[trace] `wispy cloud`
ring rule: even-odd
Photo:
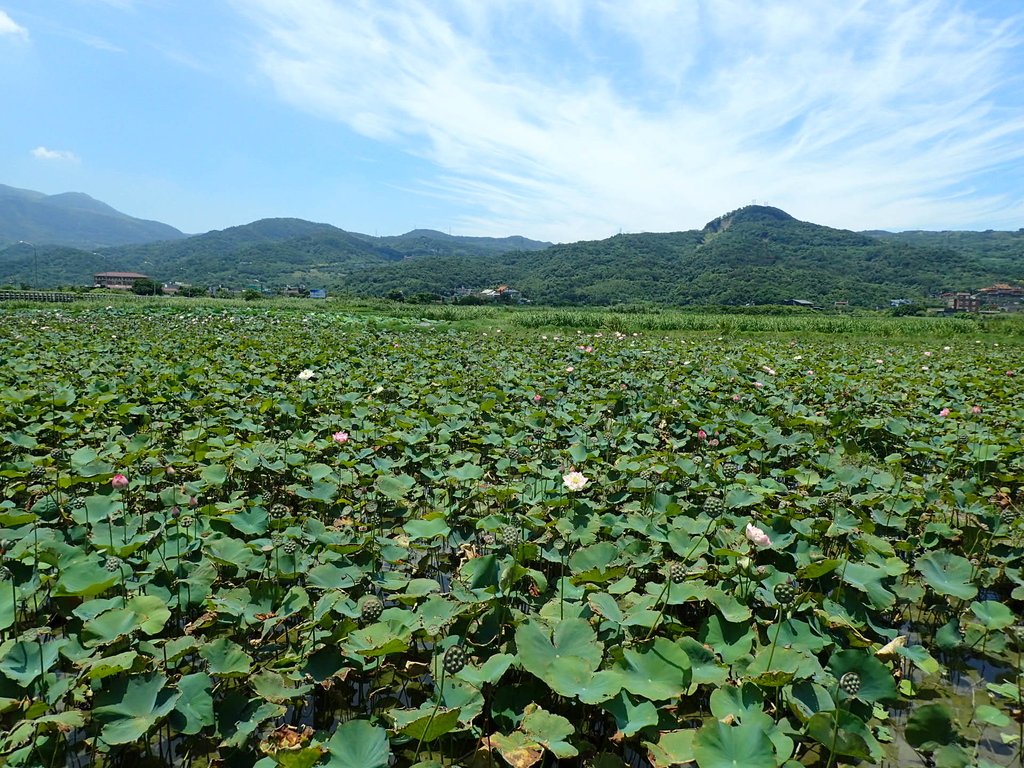
[[[16,22],[4,11],[0,9],[0,37],[8,36],[20,38],[27,41],[29,36],[27,29]]]
[[[39,145],[30,152],[35,158],[46,161],[57,162],[67,162],[78,163],[79,159],[76,154],[70,151],[62,150],[55,150]]]
[[[950,0],[866,0],[843,4],[810,4],[800,0],[721,0],[702,4],[653,1],[637,7],[612,0],[508,0],[498,3],[384,0],[232,0],[255,27],[254,46],[263,70],[283,99],[437,164],[437,178],[421,180],[423,191],[463,201],[476,210],[459,222],[460,230],[490,233],[517,232],[558,240],[605,236],[620,229],[666,231],[694,226],[755,198],[785,208],[801,218],[853,228],[957,227],[981,221],[1012,221],[1024,214],[1020,185],[990,184],[993,172],[1024,168],[1024,106],[1015,96],[1022,85],[1010,66],[1023,29],[1021,18],[987,19]]]

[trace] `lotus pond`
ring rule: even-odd
[[[136,306],[16,310],[0,314],[4,364],[0,372],[0,763],[13,766],[470,766],[588,765],[610,768],[696,764],[699,768],[866,765],[1003,766],[1022,762],[1024,622],[1024,404],[1020,346],[963,334],[949,341],[759,338],[521,331],[455,331],[443,323],[381,322],[342,313]]]

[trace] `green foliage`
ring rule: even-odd
[[[643,753],[655,766],[694,763],[699,767],[898,762],[911,746],[942,764],[998,764],[1018,744],[1024,586],[1024,406],[1020,398],[1021,337],[986,335],[988,325],[953,319],[684,312],[634,305],[621,311],[439,306],[379,301],[339,310],[331,302],[154,301],[127,296],[91,305],[0,307],[6,365],[0,368],[0,760],[9,765],[144,765],[170,761],[287,766],[537,765],[565,760],[611,767]],[[712,235],[720,240],[742,223],[721,221]]]

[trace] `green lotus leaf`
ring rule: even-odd
[[[91,647],[113,643],[117,639],[131,634],[138,626],[137,616],[134,612],[126,608],[122,609],[118,608],[106,611],[83,625],[81,636],[84,646]]]
[[[736,726],[726,725],[717,721],[711,721],[703,725],[696,733],[693,739],[693,756],[699,768],[776,768],[778,764],[774,752],[771,740],[759,726],[741,724]]]
[[[864,721],[843,709],[814,714],[805,726],[806,733],[834,753],[862,760],[877,761],[883,753],[880,745],[870,732]]]
[[[214,725],[214,702],[211,693],[213,685],[212,679],[206,673],[193,673],[182,677],[176,685],[181,694],[170,717],[171,724],[178,731],[187,735],[199,734],[203,728]]]
[[[161,631],[170,617],[171,613],[165,601],[153,595],[137,595],[128,600],[127,609],[133,612],[136,616],[139,628],[144,634],[153,635]]]
[[[736,721],[742,723],[745,716],[751,713],[759,713],[763,711],[764,698],[760,688],[750,683],[744,683],[741,687],[727,686],[715,688],[712,692],[710,698],[710,706],[711,712],[717,720],[722,721],[731,717]]]
[[[860,677],[860,687],[855,697],[868,702],[876,702],[892,700],[897,696],[896,684],[892,672],[872,655],[864,651],[851,649],[839,651],[832,656],[828,664],[828,670],[838,681],[845,673],[854,672]],[[846,697],[846,693],[840,689],[839,696]]]
[[[665,638],[658,636],[650,648],[642,652],[632,648],[624,649],[623,659],[609,670],[609,674],[618,686],[635,695],[650,700],[662,700],[681,696],[689,688],[692,677],[691,661],[687,650]]]
[[[357,567],[353,566],[343,568],[326,562],[311,569],[307,572],[307,583],[312,586],[324,589],[347,589],[355,586],[362,574]]]
[[[843,581],[867,595],[873,607],[882,610],[892,607],[895,603],[895,595],[887,589],[881,582],[890,576],[885,570],[876,566],[861,562],[855,562],[851,561],[844,564],[839,570],[842,576]]]
[[[1004,629],[1013,625],[1016,619],[1012,611],[1004,604],[997,601],[988,600],[980,602],[973,602],[970,606],[971,610],[983,626],[990,631]]]
[[[490,657],[479,667],[468,665],[458,673],[460,679],[478,687],[488,683],[497,683],[515,660],[516,656],[499,653]]]
[[[800,720],[806,722],[817,713],[835,710],[836,705],[834,699],[827,689],[817,683],[807,680],[797,682],[792,686],[788,700],[790,709]]]
[[[977,594],[978,590],[976,585],[972,583],[974,568],[967,559],[947,551],[932,551],[916,560],[915,569],[921,574],[925,581],[936,593],[966,600],[973,599]]]
[[[578,574],[589,571],[595,571],[601,574],[605,573],[606,569],[619,555],[619,549],[611,542],[601,542],[580,549],[573,553],[568,560],[569,567],[574,574]]]
[[[399,622],[393,621],[375,623],[351,633],[346,640],[343,647],[351,655],[357,655],[367,658],[374,658],[394,654],[403,653],[408,650],[411,639],[410,628]]]
[[[924,751],[932,751],[938,746],[950,744],[955,742],[957,733],[951,710],[943,704],[933,703],[915,707],[908,719],[904,734],[907,741],[913,748]]]
[[[416,485],[415,479],[405,474],[382,476],[377,482],[377,489],[385,496],[396,501],[401,501]]]
[[[575,732],[572,724],[564,717],[548,712],[536,704],[531,704],[526,707],[521,725],[521,729],[529,736],[544,747],[558,758],[567,759],[578,755],[578,750],[565,740]]]
[[[367,721],[357,719],[341,724],[326,745],[328,753],[326,768],[388,768],[391,756],[387,733],[384,729],[373,725]]]
[[[199,655],[207,660],[209,673],[221,677],[243,677],[249,674],[253,660],[240,645],[222,636],[200,647]]]
[[[459,718],[460,725],[469,725],[484,711],[485,701],[481,688],[477,685],[464,681],[460,672],[459,677],[447,677],[441,701],[442,706],[450,710],[458,709],[460,711]]]
[[[755,638],[755,634],[750,624],[743,622],[731,622],[724,619],[717,613],[713,613],[704,621],[698,634],[698,638],[702,643],[711,647],[715,653],[719,655],[725,664],[733,664],[749,654]]]
[[[86,659],[79,663],[88,678],[92,680],[98,680],[130,670],[139,656],[138,652],[131,650],[110,656],[99,656]]]
[[[598,592],[588,595],[587,599],[591,609],[594,613],[603,618],[616,624],[622,623],[623,618],[623,614],[615,600],[611,595],[605,592]]]
[[[429,743],[452,731],[459,723],[461,711],[459,708],[446,709],[440,708],[436,709],[433,703],[428,702],[418,709],[407,710],[401,709],[392,709],[387,713],[389,718],[393,721],[395,729],[412,739]]]
[[[119,573],[108,571],[104,566],[104,562],[99,557],[87,556],[70,563],[63,567],[55,588],[55,595],[60,596],[91,597],[102,593],[113,586],[123,578]]]
[[[516,629],[515,638],[519,665],[548,684],[559,695],[578,698],[586,703],[599,703],[618,693],[622,685],[607,672],[596,672],[603,656],[603,650],[590,624],[584,620],[569,618],[556,624],[553,635],[547,627],[533,620],[522,623]]]
[[[693,747],[696,729],[686,729],[662,732],[656,743],[643,742],[648,751],[648,756],[655,768],[667,768],[694,762],[695,757]]]
[[[271,670],[265,669],[250,677],[249,682],[257,694],[262,698],[275,703],[286,704],[296,698],[306,694],[311,690],[311,685],[297,685],[280,674]]]
[[[96,695],[92,714],[96,721],[103,726],[98,737],[106,743],[112,745],[133,743],[143,738],[159,721],[173,710],[181,692],[166,687],[167,679],[162,674],[116,680],[109,683]]]
[[[45,642],[21,641],[3,644],[6,651],[0,661],[0,673],[25,688],[32,684],[41,674],[49,671],[56,661],[61,648],[66,645],[67,640],[62,639]]]
[[[442,516],[409,521],[404,525],[404,529],[411,540],[426,539],[428,540],[437,537],[447,537],[451,532],[446,519]]]
[[[659,721],[658,709],[649,701],[641,701],[637,704],[630,695],[623,691],[617,696],[601,704],[601,707],[612,714],[616,721],[616,727],[626,737],[634,735],[644,728],[656,726]]]

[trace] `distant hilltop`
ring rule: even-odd
[[[91,248],[180,239],[187,235],[167,224],[131,217],[85,194],[74,192],[52,195],[0,185],[0,244],[24,241],[33,244],[60,245],[81,248]]]
[[[1024,281],[1024,232],[854,232],[802,221],[777,207],[748,205],[714,218],[701,229],[661,233],[620,234],[606,239],[553,245],[519,236],[500,238],[458,236],[421,228],[402,235],[378,237],[294,218],[272,218],[189,237],[166,225],[132,219],[85,195],[43,195],[0,186],[0,222],[24,220],[18,211],[27,206],[73,213],[53,244],[45,244],[44,236],[12,236],[13,229],[0,230],[0,284],[42,288],[63,285],[89,285],[97,272],[133,272],[150,276],[156,281],[203,288],[251,289],[262,295],[298,285],[326,288],[330,295],[387,296],[422,301],[459,296],[467,287],[480,294],[494,286],[508,286],[522,301],[555,305],[710,304],[733,305],[784,304],[819,307],[901,307],[928,299],[940,306],[952,292],[973,296],[984,286]],[[112,245],[73,245],[76,223],[87,215],[129,226],[140,238],[149,231],[156,240]]]

